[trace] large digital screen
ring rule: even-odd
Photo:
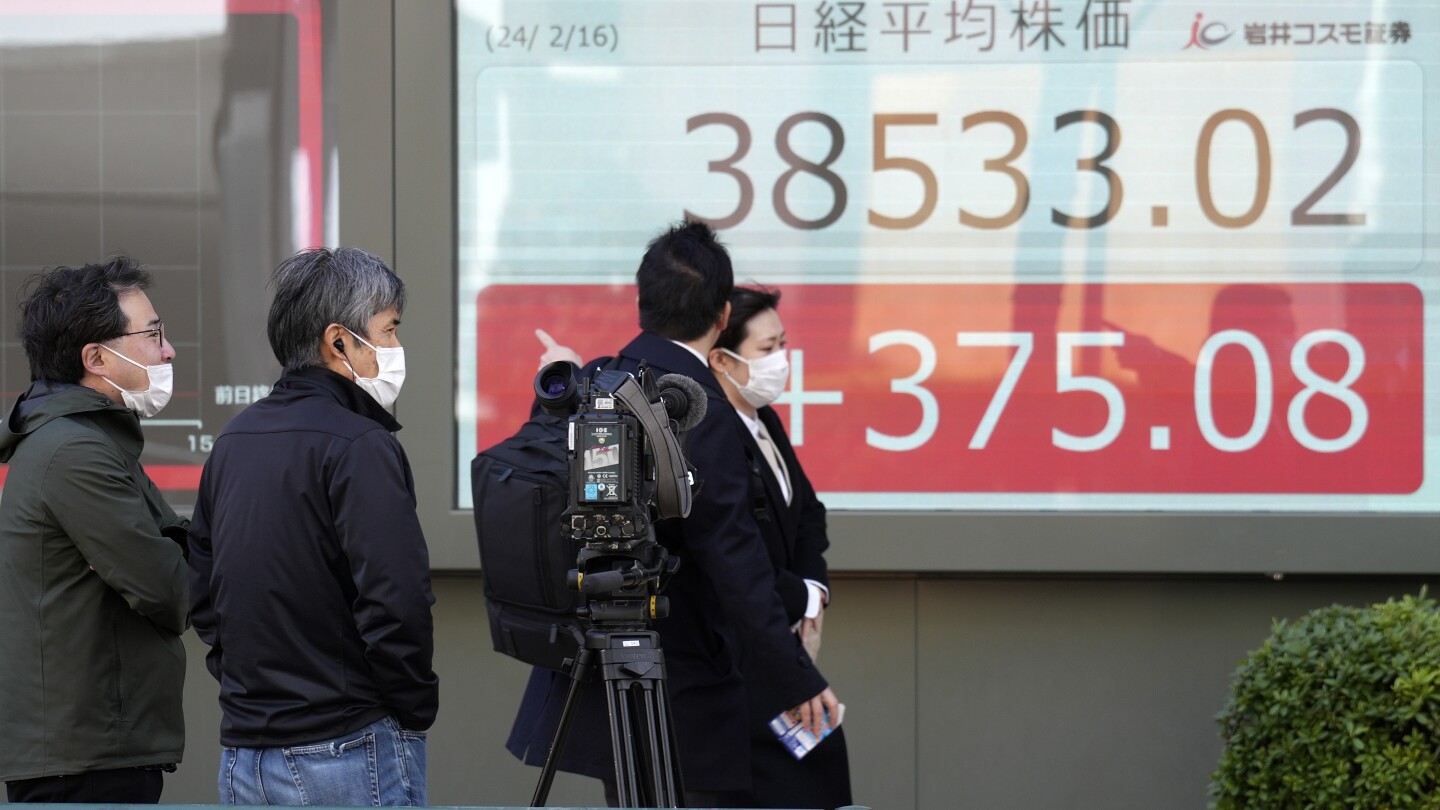
[[[1440,6],[1429,2],[1185,3],[1133,0],[1053,2],[459,2],[457,18],[458,226],[456,504],[469,506],[468,461],[526,419],[542,328],[587,357],[612,354],[637,332],[633,276],[647,241],[677,219],[709,221],[731,250],[738,281],[780,287],[793,375],[777,408],[823,500],[833,509],[1323,512],[1440,513],[1440,90]]]

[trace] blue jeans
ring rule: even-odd
[[[404,729],[392,718],[387,716],[367,727],[335,739],[281,748],[223,748],[218,779],[220,803],[228,805],[398,806],[422,806],[427,803],[426,774],[426,734]]]

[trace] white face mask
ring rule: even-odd
[[[148,380],[148,390],[133,392],[122,388],[107,378],[103,378],[121,393],[124,404],[131,410],[143,417],[154,417],[170,400],[173,390],[173,366],[169,363],[145,366],[106,346],[99,344],[103,348],[120,358],[146,371]]]
[[[355,339],[372,349],[376,355],[378,371],[375,377],[360,377],[347,360],[343,361],[354,377],[356,384],[388,411],[392,409],[403,385],[406,373],[403,347],[384,348],[375,346],[354,333],[350,332]]]
[[[749,360],[727,349],[720,350],[749,367],[749,382],[742,386],[727,372],[722,372],[736,387],[744,400],[753,407],[758,408],[764,407],[774,402],[784,391],[788,381],[789,369],[788,357],[785,350],[781,349],[759,358]]]

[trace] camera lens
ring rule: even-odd
[[[574,413],[578,402],[576,383],[573,377],[573,368],[568,362],[558,361],[547,365],[540,370],[535,379],[534,388],[541,407],[550,415],[562,418]]]

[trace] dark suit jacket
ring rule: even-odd
[[[619,368],[633,373],[644,359],[655,374],[676,373],[691,377],[706,390],[708,411],[703,421],[686,434],[687,455],[703,483],[688,518],[659,522],[656,538],[682,562],[663,592],[670,600],[670,616],[655,623],[665,657],[668,689],[686,789],[702,791],[749,790],[751,775],[746,687],[756,690],[761,710],[773,716],[820,693],[828,686],[799,643],[777,591],[775,569],[749,499],[751,472],[740,448],[750,437],[706,365],[689,351],[660,336],[645,331],[620,351]],[[534,671],[506,747],[529,764],[542,764],[555,730],[569,678],[551,671]],[[603,689],[592,682],[582,696],[560,764],[562,770],[598,777],[614,778]],[[741,652],[759,663],[741,679]],[[588,364],[581,374],[592,374],[596,364]]]
[[[827,568],[823,555],[828,546],[825,510],[799,462],[780,419],[771,407],[758,410],[758,416],[779,452],[789,474],[793,495],[789,504],[764,455],[739,415],[735,417],[744,435],[744,453],[751,472],[751,503],[775,570],[776,586],[792,625],[803,618],[808,599],[807,578],[828,586]],[[797,761],[775,738],[767,723],[777,712],[766,713],[769,703],[751,673],[765,664],[754,656],[744,655],[741,667],[750,703],[752,774],[751,805],[757,807],[833,808],[851,804],[848,755],[843,729],[836,730],[805,758]]]
[[[789,505],[785,502],[783,492],[767,461],[742,420],[746,459],[752,475],[752,502],[757,521],[766,540],[768,552],[776,571],[777,587],[786,609],[787,619],[792,625],[802,619],[808,600],[807,578],[828,586],[827,568],[823,555],[828,548],[825,507],[818,499],[798,460],[778,415],[768,406],[758,410],[759,417],[776,446],[789,473],[794,494]]]

